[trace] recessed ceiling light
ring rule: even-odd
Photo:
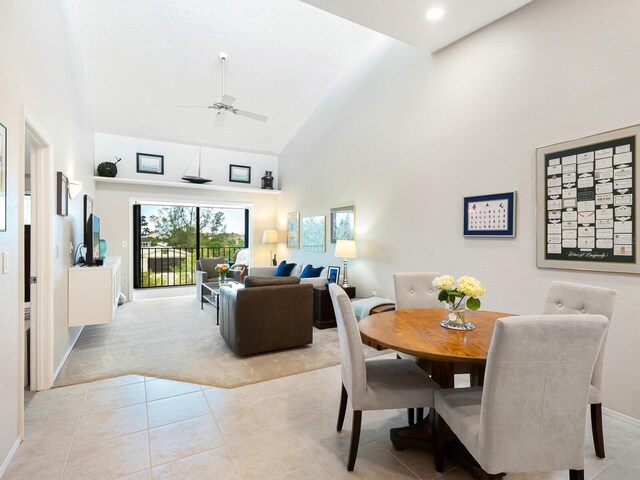
[[[444,12],[445,13],[443,9],[438,7],[434,7],[436,8],[432,8],[427,11],[426,16],[428,20],[435,21],[440,19],[444,16]]]

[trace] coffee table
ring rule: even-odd
[[[219,325],[219,298],[220,288],[218,282],[212,282],[208,283],[202,283],[201,298],[201,309],[203,309],[204,302],[210,303],[212,305],[216,308],[216,324]]]

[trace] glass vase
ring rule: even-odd
[[[466,316],[468,312],[463,301],[462,305],[455,306],[451,303],[447,303],[447,319],[441,322],[441,326],[455,330],[461,330],[465,331],[474,329],[475,325],[467,321]]]
[[[226,274],[219,274],[219,277],[218,282],[221,287],[227,283],[227,278]]]

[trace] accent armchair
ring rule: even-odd
[[[215,270],[215,267],[219,264],[228,263],[226,257],[215,257],[213,258],[201,258],[196,261],[196,293],[198,301],[201,301],[202,289],[202,283],[218,282],[218,274]]]

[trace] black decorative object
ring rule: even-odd
[[[268,189],[273,190],[273,186],[274,178],[272,174],[272,171],[265,171],[265,175],[262,178],[262,189]]]
[[[98,175],[102,177],[116,177],[118,172],[117,165],[122,159],[115,156],[117,162],[103,162],[98,165],[97,170]]]

